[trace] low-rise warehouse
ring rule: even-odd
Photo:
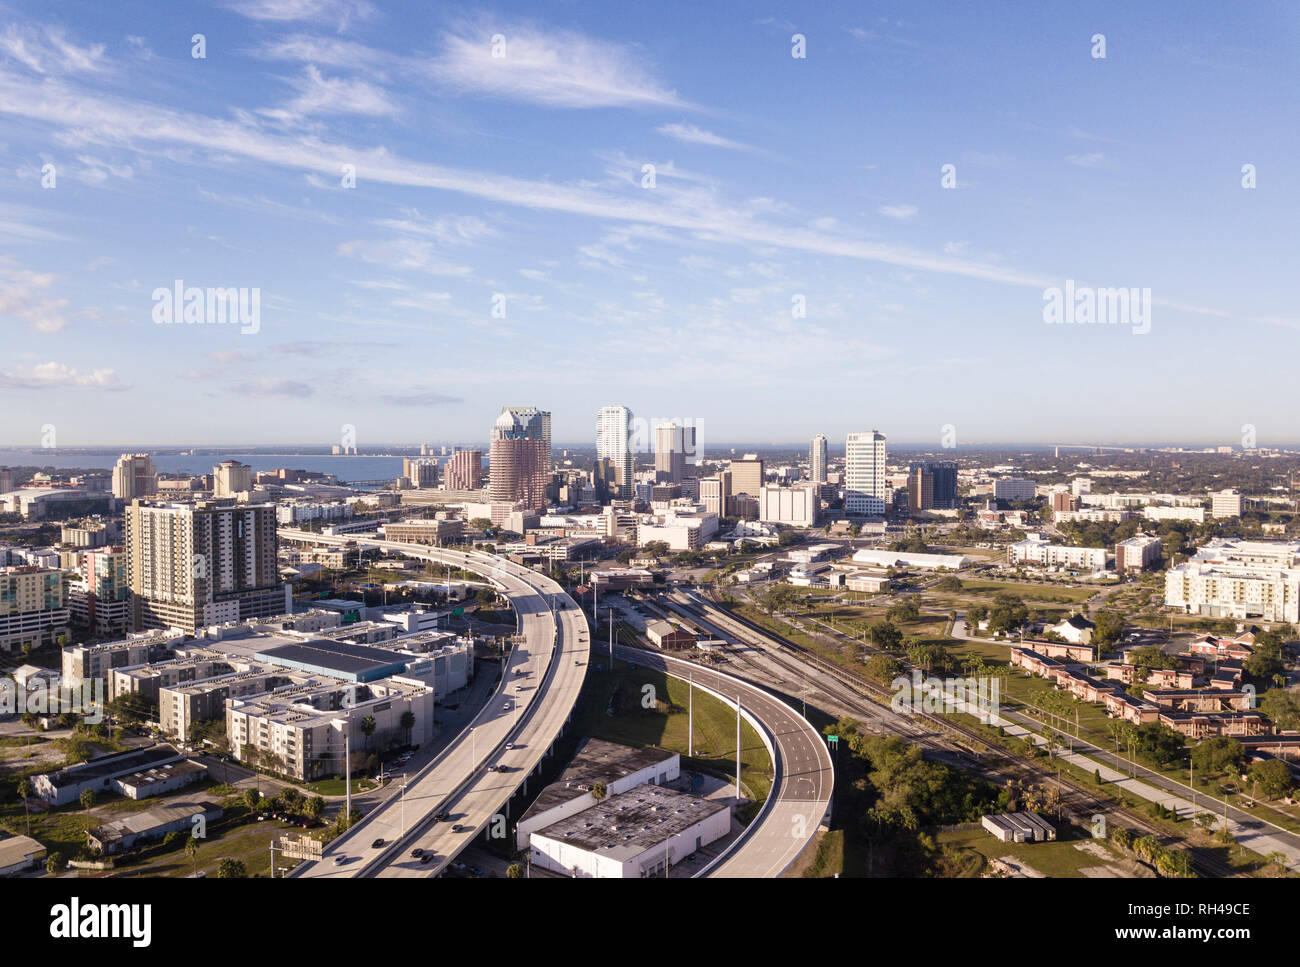
[[[692,796],[651,785],[642,785],[535,832],[530,837],[531,864],[575,877],[628,878],[666,875],[667,869],[729,833],[731,814],[727,803]]]

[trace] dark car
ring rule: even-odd
[[[426,864],[430,862],[434,859],[434,853],[425,853],[420,859],[420,864]]]
[[[385,844],[386,841],[382,838],[378,838],[372,842],[372,848],[377,849],[382,848]]]
[[[452,827],[452,832],[457,833],[461,832],[464,828],[462,824],[454,824]]]
[[[421,859],[425,855],[423,848],[414,848],[409,854],[411,858]]]
[[[445,821],[449,819],[450,813],[446,810],[442,810],[436,814],[435,818],[439,821]]]

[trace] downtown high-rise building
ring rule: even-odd
[[[633,458],[630,437],[631,431],[632,413],[628,407],[621,405],[606,405],[598,411],[596,438],[597,461],[608,460],[612,468],[612,482],[620,496],[630,496],[633,489]]]
[[[496,504],[513,504],[525,509],[544,509],[547,504],[547,485],[550,479],[551,457],[551,413],[532,407],[505,407],[492,428],[489,461],[489,502]]]
[[[728,468],[731,478],[731,488],[734,495],[742,494],[758,499],[765,484],[765,463],[755,455],[747,455],[743,458],[730,461]]]
[[[813,483],[822,484],[827,483],[828,457],[828,443],[826,435],[818,433],[812,440],[810,448],[809,462],[810,470],[809,478]]]
[[[686,426],[670,422],[657,425],[655,432],[655,482],[660,483],[678,483],[684,478],[687,455],[695,455],[696,441],[696,431],[694,426]]]
[[[443,469],[443,479],[445,490],[477,490],[482,488],[483,472],[483,452],[477,449],[457,450],[447,461]]]
[[[112,492],[114,497],[126,501],[157,495],[157,474],[149,454],[123,454],[115,465],[112,475]]]
[[[436,487],[438,478],[438,460],[434,458],[420,458],[404,457],[403,462],[403,477],[412,488],[423,489]]]
[[[151,505],[137,499],[126,508],[124,520],[127,573],[131,594],[133,623],[136,629],[177,627],[191,634],[206,626],[258,617],[268,617],[292,611],[288,585],[280,582],[277,563],[278,539],[275,505],[216,503]]]
[[[252,472],[249,466],[234,460],[227,460],[213,468],[213,496],[217,498],[233,497],[239,494],[251,492],[252,488]]]
[[[935,508],[934,491],[935,479],[929,465],[924,463],[914,463],[909,466],[907,486],[908,504],[909,513],[915,514]]]
[[[890,495],[890,490],[886,475],[886,437],[875,430],[867,432],[851,433],[847,435],[844,482],[844,506],[846,511],[852,514],[884,515]]]

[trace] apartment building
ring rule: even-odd
[[[443,469],[443,484],[447,491],[480,491],[483,485],[483,452],[477,449],[456,451],[446,462]]]
[[[141,629],[175,627],[192,634],[202,627],[293,611],[289,585],[279,583],[276,507],[271,504],[242,504],[207,502],[195,504],[150,505],[136,500],[125,511],[126,548],[135,627]]]
[[[826,436],[819,433],[812,440],[810,448],[809,465],[810,469],[809,478],[815,484],[823,484],[827,482],[828,460],[828,441]]]
[[[1169,570],[1166,575],[1165,604],[1188,613],[1227,618],[1293,622],[1300,621],[1300,542],[1267,542],[1220,538],[1204,546],[1188,561]]]
[[[344,772],[345,737],[355,761],[361,761],[367,753],[395,745],[424,745],[434,734],[434,687],[421,683],[387,680],[363,684],[333,682],[322,685],[301,685],[249,699],[231,698],[226,704],[227,734],[233,756],[240,761],[255,760],[301,781],[310,781]],[[362,721],[372,717],[376,728],[369,737],[362,730]],[[413,713],[410,728],[403,724],[406,712]]]
[[[1107,551],[1103,548],[1091,548],[1052,544],[1035,535],[1008,546],[1008,563],[1012,565],[1027,564],[1042,567],[1066,568],[1078,570],[1098,571],[1106,569]]]
[[[0,649],[7,652],[20,651],[25,647],[36,648],[54,641],[69,626],[70,614],[63,572],[55,568],[32,566],[0,567]]]
[[[166,659],[174,648],[185,640],[182,634],[169,631],[134,636],[117,641],[91,645],[81,644],[67,646],[62,650],[61,666],[62,684],[77,689],[87,682],[103,681],[106,686],[110,672],[115,669],[141,665]]]
[[[1117,543],[1115,551],[1115,565],[1117,573],[1121,574],[1128,570],[1142,571],[1154,567],[1162,558],[1162,545],[1160,539],[1155,535],[1141,534]]]
[[[68,601],[72,624],[93,636],[125,635],[132,630],[132,616],[126,552],[123,546],[110,546],[85,551],[81,555],[76,577],[69,582]]]

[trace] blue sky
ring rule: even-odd
[[[38,445],[43,424],[56,426],[59,444],[333,443],[348,423],[360,443],[483,440],[503,403],[549,407],[556,441],[591,442],[599,406],[623,402],[639,416],[697,420],[707,441],[787,442],[877,427],[897,442],[936,444],[948,423],[960,442],[1237,441],[1248,423],[1264,446],[1296,440],[1290,378],[1300,324],[1290,283],[1297,261],[1300,8],[1293,4],[924,4],[601,4],[395,5],[349,0],[233,0],[220,4],[0,3],[0,443]],[[1151,330],[1043,323],[1044,290],[1073,278],[1081,286],[1150,288]],[[154,289],[185,285],[261,289],[258,329],[155,324]],[[793,34],[806,37],[806,58],[791,57]],[[1255,165],[1257,188],[1242,188],[1244,164]],[[355,165],[356,187],[341,186],[342,165]],[[192,57],[192,35],[204,34],[205,58]],[[1091,56],[1096,33],[1105,34],[1106,58]],[[956,189],[940,184],[946,164],[955,166]]]

